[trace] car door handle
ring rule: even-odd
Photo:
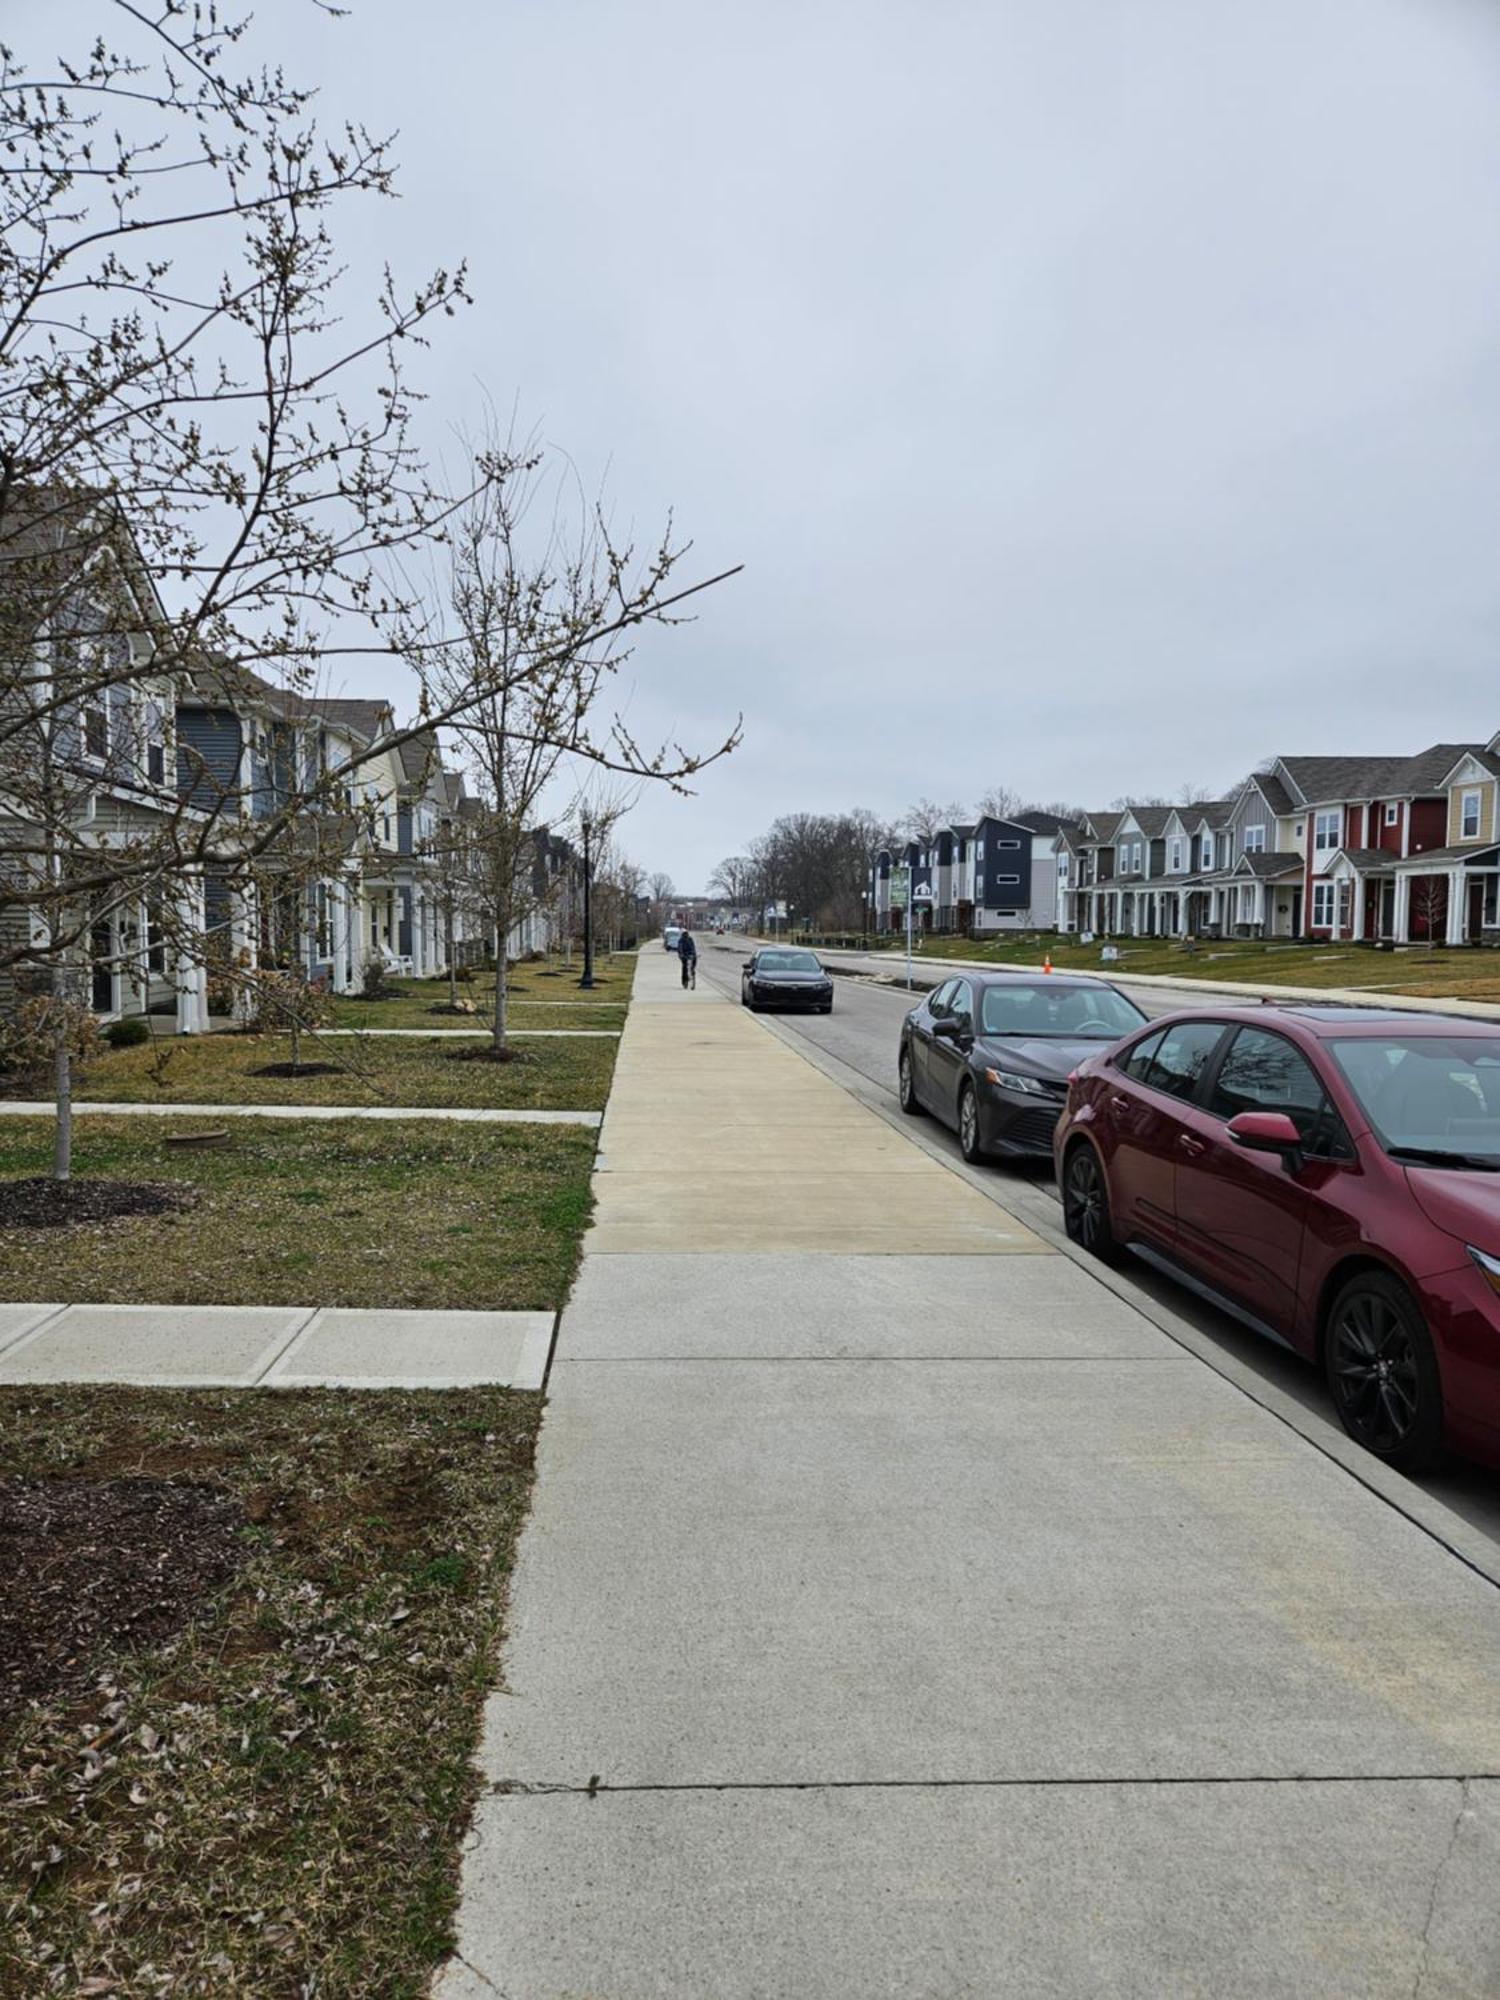
[[[1183,1152],[1191,1157],[1198,1157],[1207,1151],[1205,1143],[1187,1133],[1180,1133],[1178,1140],[1178,1146]]]
[[[1118,1095],[1112,1095],[1109,1101],[1110,1108],[1116,1112],[1123,1113],[1130,1109],[1130,1100]]]

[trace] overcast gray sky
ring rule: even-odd
[[[384,253],[404,272],[467,255],[478,305],[445,329],[427,370],[432,433],[476,415],[479,382],[610,486],[619,515],[651,529],[672,505],[704,571],[745,562],[688,629],[642,642],[631,674],[630,719],[640,730],[707,744],[743,709],[745,745],[686,801],[643,799],[626,832],[635,857],[691,888],[779,811],[860,805],[894,813],[919,794],[965,800],[994,782],[1096,804],[1122,792],[1229,783],[1271,751],[1398,751],[1500,729],[1500,227],[1500,8],[1490,0],[657,0],[354,0],[350,19],[330,22],[301,0],[261,0],[256,41],[325,91],[323,114],[400,130],[403,200],[347,245],[355,268]]]

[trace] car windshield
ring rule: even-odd
[[[756,972],[782,972],[815,973],[822,969],[815,955],[809,951],[791,950],[766,950],[759,954],[756,963]]]
[[[1411,1156],[1414,1163],[1477,1167],[1500,1166],[1500,1034],[1458,1034],[1450,1036],[1394,1035],[1331,1039],[1330,1050],[1382,1143],[1395,1157]]]
[[[1112,1041],[1140,1026],[1147,1017],[1118,991],[1106,985],[1070,985],[1047,978],[1036,982],[984,986],[981,1003],[981,1032],[986,1035]]]

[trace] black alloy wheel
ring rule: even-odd
[[[899,1059],[899,1100],[902,1111],[910,1116],[924,1115],[924,1108],[916,1097],[911,1052],[909,1046],[902,1046]]]
[[[1399,1470],[1418,1471],[1431,1464],[1442,1448],[1443,1416],[1441,1383],[1433,1345],[1417,1306],[1403,1285],[1384,1273],[1366,1272],[1352,1279],[1339,1294],[1330,1313],[1325,1342],[1325,1372],[1334,1403],[1346,1431],[1361,1446]]]
[[[1120,1262],[1121,1251],[1112,1230],[1107,1185],[1102,1165],[1092,1146],[1080,1140],[1066,1156],[1063,1171],[1062,1199],[1066,1234],[1078,1247],[1108,1265]]]
[[[987,1155],[981,1143],[980,1126],[976,1092],[972,1084],[966,1081],[961,1087],[958,1108],[958,1135],[961,1154],[967,1163],[976,1165],[985,1162]]]

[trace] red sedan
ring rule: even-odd
[[[1109,1262],[1127,1249],[1323,1368],[1342,1423],[1361,1446],[1409,1471],[1430,1463],[1444,1445],[1500,1466],[1500,1028],[1459,1018],[1312,1005],[1207,1010],[1160,1020],[1075,1069],[1053,1142],[1068,1235],[1083,1248]]]

